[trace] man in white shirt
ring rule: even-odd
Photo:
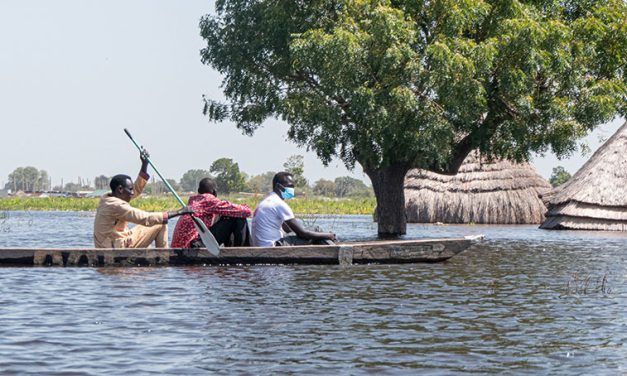
[[[274,177],[272,183],[273,191],[268,194],[260,203],[255,210],[252,222],[252,241],[254,246],[267,247],[271,247],[279,245],[333,244],[336,239],[335,233],[318,232],[305,229],[302,225],[295,217],[292,210],[285,201],[294,197],[294,183],[293,176],[287,172],[279,172]],[[286,235],[292,232],[296,235]]]

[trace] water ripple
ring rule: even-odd
[[[581,374],[610,375],[627,373],[626,264],[627,235],[621,234],[540,231],[531,226],[437,226],[409,225],[407,237],[458,236],[473,233],[487,233],[489,241],[442,264],[326,266],[193,267],[170,268],[0,268],[0,374],[106,375],[149,374],[415,374],[439,375],[462,374]],[[6,223],[12,231],[0,233],[1,246],[90,246],[89,235],[75,236],[74,232],[89,232],[93,218],[70,213],[12,214]],[[335,229],[342,237],[367,238],[373,229],[367,217],[350,217],[333,223],[344,228]],[[47,227],[44,238],[29,227]]]

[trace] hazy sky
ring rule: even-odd
[[[0,184],[4,185],[8,176],[16,167],[33,166],[48,171],[54,185],[83,178],[120,173],[135,174],[139,166],[138,153],[122,131],[127,127],[137,140],[148,148],[156,165],[166,177],[178,179],[189,169],[207,169],[214,160],[223,157],[234,159],[243,171],[253,175],[271,170],[278,171],[290,155],[305,154],[305,175],[312,182],[321,178],[333,179],[338,176],[349,175],[369,181],[360,168],[348,173],[339,160],[324,168],[314,155],[286,140],[286,124],[271,119],[252,138],[241,134],[232,123],[209,123],[202,113],[202,94],[221,99],[220,76],[210,68],[200,63],[199,51],[203,45],[198,26],[200,17],[214,10],[213,1],[202,0],[99,0],[0,0],[0,122],[2,142],[0,148]],[[534,159],[534,165],[544,177],[549,177],[552,167],[561,164],[573,174],[589,156],[576,155],[564,162],[549,156]],[[587,139],[593,150],[621,125],[618,120],[601,128]]]

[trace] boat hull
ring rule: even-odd
[[[346,265],[364,263],[432,263],[445,261],[468,248],[483,237],[468,237],[462,238],[379,241],[344,243],[333,245],[317,245],[274,247],[242,247],[222,248],[219,256],[213,256],[205,249],[182,249],[170,248],[166,249],[146,248],[137,249],[73,248],[42,249],[26,248],[0,248],[0,266],[91,266],[95,267],[114,266],[160,266],[193,265],[312,264],[333,264]]]

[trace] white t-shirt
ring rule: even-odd
[[[282,222],[295,218],[292,210],[275,192],[271,192],[260,202],[255,211],[253,216],[251,233],[253,246],[270,247],[274,246],[276,241],[284,237],[284,233],[282,230]]]

